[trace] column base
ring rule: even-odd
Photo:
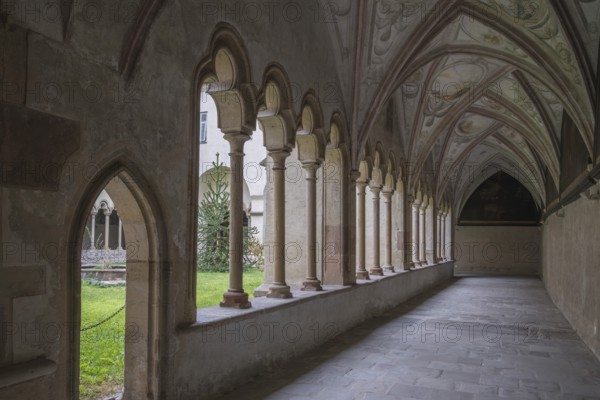
[[[274,284],[269,287],[269,291],[266,296],[268,298],[279,298],[277,299],[291,298],[292,294],[289,286],[285,284]]]
[[[383,276],[383,270],[381,267],[377,266],[376,267],[372,267],[369,271],[370,274],[372,275],[379,276]]]
[[[366,280],[370,280],[370,277],[368,271],[364,270],[365,271],[357,271],[356,274],[356,278],[359,279]]]
[[[254,290],[253,294],[255,298],[261,297],[265,297],[268,293],[270,284],[264,283],[262,284]]]
[[[221,307],[235,308],[240,309],[246,309],[251,307],[251,302],[248,301],[248,294],[244,292],[238,292],[228,291],[223,294],[223,300],[220,304]]]
[[[384,273],[395,273],[395,267],[391,265],[384,265],[382,268]]]
[[[414,269],[415,266],[413,262],[407,262],[409,263],[404,263],[403,268],[404,271],[408,271],[412,269]]]
[[[321,281],[315,278],[308,278],[303,281],[303,287],[300,289],[303,291],[322,291],[323,289],[321,285]]]

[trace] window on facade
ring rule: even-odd
[[[200,115],[200,143],[207,143],[207,112],[201,112]]]

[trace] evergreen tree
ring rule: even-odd
[[[230,196],[228,191],[227,174],[217,152],[216,159],[212,164],[214,170],[206,176],[208,189],[200,203],[198,215],[198,266],[198,270],[202,271],[225,272],[229,271],[229,216]],[[257,238],[257,228],[244,228],[244,269],[260,265],[262,258],[262,248]]]

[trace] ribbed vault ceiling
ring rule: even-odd
[[[366,45],[357,58],[359,79],[355,89],[355,124],[360,143],[366,142],[373,124],[373,115],[390,112],[390,101],[397,121],[394,134],[400,134],[404,161],[413,167],[411,187],[416,189],[425,171],[433,178],[427,184],[438,198],[445,197],[460,206],[481,181],[500,169],[520,180],[532,193],[541,207],[545,199],[545,180],[549,179],[558,187],[560,171],[560,135],[563,113],[567,113],[578,129],[590,155],[593,143],[595,90],[593,84],[596,69],[591,67],[597,51],[597,31],[590,29],[598,14],[600,2],[594,0],[569,2],[569,15],[565,14],[565,5],[551,0],[506,0],[424,1],[381,0],[362,4],[364,13],[358,34]]]

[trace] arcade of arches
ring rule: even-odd
[[[520,321],[541,341],[557,335],[582,344],[577,353],[554,352],[545,343],[522,350],[507,344],[495,355],[497,374],[517,381],[513,391],[505,392],[498,382],[462,382],[458,372],[450,382],[455,398],[478,398],[477,389],[494,398],[595,398],[600,396],[600,262],[600,152],[598,54],[600,38],[600,0],[463,0],[203,1],[92,2],[20,0],[0,4],[0,329],[0,399],[79,399],[82,249],[96,246],[86,228],[111,233],[104,250],[117,252],[126,259],[124,399],[195,399],[217,397],[274,366],[289,365],[311,349],[332,349],[334,337],[355,333],[356,326],[436,287],[474,292],[459,277],[485,275],[489,293],[464,297],[481,308],[480,320],[493,325],[522,314],[536,319],[536,307],[556,307],[569,323],[551,325],[539,320]],[[229,286],[219,306],[196,310],[196,241],[201,143],[207,141],[200,116],[208,96],[216,108],[219,137],[228,151],[223,160],[229,174]],[[247,158],[262,159],[256,171],[266,174],[260,229],[264,245],[264,283],[250,294],[243,284],[243,218],[248,215]],[[443,379],[422,380],[416,374],[462,367],[477,349],[467,340],[447,349],[462,349],[453,367],[444,354],[422,356],[412,347],[411,358],[424,362],[411,372],[413,387],[432,385],[426,399]],[[564,384],[559,369],[584,363],[587,374]],[[543,364],[555,372],[556,383],[529,384]],[[463,303],[442,322],[466,322],[475,317]],[[252,140],[261,140],[265,158],[244,154]],[[496,319],[504,295],[515,288],[513,306]],[[394,341],[408,332],[385,337],[388,348],[400,353],[408,347]],[[96,211],[106,218],[94,224],[89,219]],[[527,365],[518,356],[544,358]],[[426,305],[453,310],[452,306],[434,301]],[[366,386],[355,398],[372,398]],[[535,303],[543,295],[555,304]],[[418,349],[438,346],[425,340]]]

